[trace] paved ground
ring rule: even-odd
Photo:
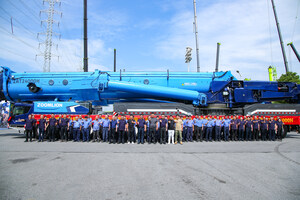
[[[132,144],[118,145],[91,143],[63,143],[59,142],[51,143],[24,143],[24,138],[14,130],[0,130],[0,199],[80,199],[146,199],[165,200],[170,199],[174,200],[203,199],[300,199],[300,135],[295,133],[289,134],[289,137],[281,142],[234,142],[192,143],[181,145],[136,145]]]

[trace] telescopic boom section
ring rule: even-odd
[[[183,89],[167,87],[162,86],[150,85],[145,85],[120,81],[109,81],[108,84],[108,89],[133,93],[138,94],[160,97],[168,99],[174,99],[181,100],[192,101],[194,105],[206,105],[207,98],[205,94],[204,93],[200,93],[196,91]]]
[[[300,63],[300,57],[295,47],[292,42],[287,44],[289,47],[290,45],[297,58]]]

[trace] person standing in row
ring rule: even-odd
[[[258,141],[259,139],[259,121],[256,115],[254,118],[254,120],[252,120],[253,126],[253,135],[252,139]]]
[[[268,123],[266,119],[266,117],[262,117],[264,118],[261,120],[260,119],[260,124],[261,138],[263,141],[266,141],[266,139],[268,128]]]
[[[179,141],[181,145],[182,143],[182,138],[183,124],[183,120],[182,120],[183,118],[178,115],[177,114],[177,119],[175,121],[176,125],[175,123],[175,144],[177,144],[178,138],[179,136]]]
[[[170,116],[170,118],[168,122],[168,144],[170,144],[170,141],[173,145],[174,143],[174,138],[175,126],[175,122],[172,116]]]
[[[149,132],[150,142],[149,142],[150,144],[152,140],[152,143],[155,143],[156,141],[155,136],[156,138],[156,131],[158,131],[158,122],[157,118],[155,118],[154,114],[152,114],[150,120],[149,118],[149,122],[150,134]]]
[[[71,117],[70,116],[68,125],[69,129],[68,127],[69,135],[68,136],[69,140],[74,140],[74,136],[73,125],[73,121]]]
[[[100,142],[100,137],[99,133],[101,121],[99,120],[99,116],[96,116],[95,120],[92,121],[91,124],[92,122],[93,137],[93,142],[98,141],[96,142]]]
[[[107,114],[106,116],[105,114],[105,119],[102,120],[102,128],[103,126],[102,130],[103,128],[102,136],[103,142],[108,142],[108,133],[110,130],[110,121]]]
[[[159,143],[160,142],[161,134],[161,128],[159,116],[156,117],[157,121],[157,128],[155,138],[155,143]]]
[[[166,144],[166,134],[168,130],[168,121],[165,117],[165,115],[162,115],[162,119],[160,119],[160,129],[161,127],[160,136],[160,144]]]
[[[55,118],[54,114],[52,114],[50,119],[49,120],[49,142],[52,142],[50,141],[54,142],[55,140],[55,133],[57,122],[56,118]]]
[[[111,120],[110,127],[110,132],[109,143],[116,143],[118,138],[118,134],[117,136],[118,131],[117,128],[118,120],[116,116],[113,116],[113,119]]]
[[[222,122],[222,120],[221,119],[217,117],[217,118],[215,122],[215,141],[220,141],[221,140],[220,137]]]
[[[33,138],[37,139],[38,138],[37,129],[37,119],[36,121],[35,116],[36,115],[32,114],[31,118],[33,122],[32,133],[33,131]]]
[[[187,116],[184,120],[183,118],[183,130],[182,135],[183,141],[185,141],[186,143],[187,139],[187,119],[188,121]]]
[[[127,120],[128,132],[128,144],[132,143],[130,144],[132,144],[136,142],[136,136],[135,131],[136,121],[134,119],[133,115],[131,115],[129,120]]]
[[[69,139],[68,137],[68,133],[67,131],[69,127],[69,120],[66,116],[66,113],[65,115],[64,113],[63,118],[61,118],[59,122],[61,131],[61,141],[64,141],[65,139],[66,143]]]
[[[187,141],[193,142],[193,134],[194,128],[193,121],[191,116],[189,116],[187,121],[186,122],[187,129],[186,140]]]
[[[140,115],[140,117],[137,122],[138,128],[138,144],[144,144],[144,133],[146,132],[146,128],[147,128],[146,122],[143,116],[144,115]]]
[[[244,137],[245,125],[245,121],[242,116],[241,118],[240,116],[240,119],[238,125],[238,140],[240,141],[244,141]]]
[[[83,121],[81,125],[82,127],[82,137],[83,135],[82,140],[83,138],[82,142],[87,142],[85,141],[89,142],[89,132],[90,122],[87,116],[85,116]]]
[[[209,139],[210,143],[212,140],[212,130],[214,122],[210,117],[208,117],[208,121],[206,125],[207,129],[206,138],[206,143]]]
[[[229,141],[229,137],[230,127],[231,120],[227,117],[229,116],[226,116],[223,122],[224,126],[224,141]]]
[[[199,134],[201,126],[201,121],[199,116],[197,114],[193,120],[194,127],[194,131],[195,141],[198,142],[199,142]]]
[[[275,128],[276,122],[273,117],[270,117],[269,126],[269,140],[275,141]]]
[[[276,122],[277,130],[277,139],[281,141],[282,139],[282,134],[284,129],[283,126],[284,124],[281,119],[282,118],[278,118]]]
[[[75,120],[72,121],[73,127],[73,141],[75,142],[79,142],[80,140],[80,135],[81,129],[82,125],[81,127],[82,122],[79,120],[77,116],[76,115]]]
[[[147,141],[149,145],[151,142],[150,128],[150,124],[151,116],[148,116],[148,118],[146,122],[147,130],[147,134],[146,132],[147,136]]]
[[[234,141],[238,140],[237,139],[237,135],[238,125],[238,121],[235,116],[234,116],[232,120],[231,119],[232,131],[231,140]]]
[[[34,123],[32,119],[32,116],[30,115],[28,115],[28,117],[25,121],[25,126],[26,138],[25,142],[28,142],[28,137],[30,137],[30,142],[32,142],[32,135],[33,123]]]
[[[118,143],[120,144],[122,142],[123,145],[125,142],[125,131],[129,130],[127,128],[127,122],[124,118],[124,116],[121,116],[121,118],[118,123],[119,137]]]
[[[252,139],[253,124],[249,116],[248,116],[245,124],[246,136],[246,141],[251,141]]]
[[[45,120],[43,115],[41,115],[39,121],[38,128],[39,126],[39,138],[38,142],[43,142],[45,133],[47,127],[46,126],[46,120]]]

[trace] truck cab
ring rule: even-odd
[[[33,112],[33,104],[31,103],[11,103],[10,106],[10,112],[8,122],[12,127],[22,127],[24,126],[24,122],[27,117],[28,119],[28,115],[32,114]]]

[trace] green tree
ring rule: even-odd
[[[296,72],[287,72],[286,74],[282,74],[280,78],[276,81],[283,82],[294,82],[298,84],[300,84],[300,79],[299,74],[298,76]]]

